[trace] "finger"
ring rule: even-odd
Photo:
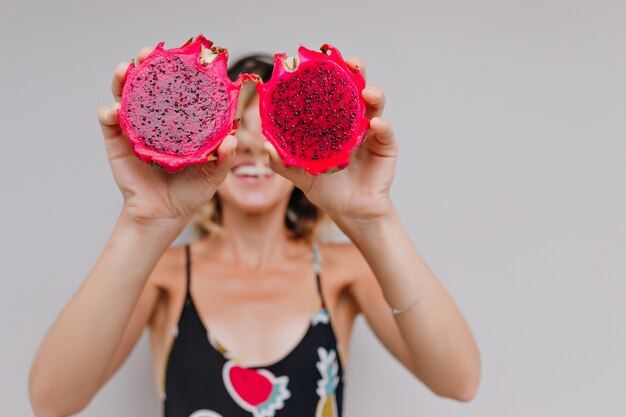
[[[372,152],[380,156],[389,157],[397,155],[398,147],[397,141],[391,125],[387,120],[380,117],[371,118],[368,138],[363,145]]]
[[[98,111],[98,117],[105,141],[105,147],[110,161],[126,157],[132,154],[132,147],[130,141],[125,138],[118,119],[118,111],[120,107],[119,103],[108,106],[102,106]],[[139,164],[139,159],[134,160]]]
[[[301,168],[292,166],[286,166],[274,147],[268,140],[264,144],[265,150],[269,153],[270,159],[270,167],[274,172],[292,181],[296,187],[307,193],[311,186],[312,185],[313,177]]]
[[[111,86],[111,90],[113,95],[116,102],[120,102],[121,98],[122,91],[126,76],[127,71],[130,64],[127,62],[121,62],[114,71],[114,74]]]
[[[383,112],[386,100],[384,92],[378,85],[370,84],[362,91],[362,96],[365,101],[367,105],[366,112],[366,117],[370,119],[376,117],[381,116]]]
[[[127,62],[121,62],[115,69],[111,88],[115,101],[118,102],[120,101],[124,83],[125,81],[127,71],[130,64]],[[146,46],[139,52],[137,59],[137,64],[141,64],[150,54],[154,49],[154,48]]]
[[[230,135],[225,138],[217,149],[217,159],[214,165],[221,167],[230,167],[234,161],[236,153],[237,143],[237,139],[234,135]],[[209,156],[209,160],[212,160],[211,156]]]
[[[137,61],[139,65],[140,64],[151,54],[154,49],[153,47],[145,46],[144,46],[139,53],[137,57]]]
[[[121,131],[121,127],[119,124],[118,114],[118,110],[120,107],[120,103],[115,103],[114,105],[102,106],[98,111],[98,119],[105,139],[110,139],[120,135]]]
[[[224,180],[235,159],[235,152],[237,145],[237,139],[233,136],[229,134],[222,142],[215,151],[208,156],[207,161],[209,163],[193,164],[188,166],[182,171],[182,175],[194,177],[199,176],[207,180],[211,183],[216,186]]]
[[[353,57],[348,57],[345,61],[351,69],[359,70],[364,77],[366,77],[366,71],[364,62],[359,58],[357,57],[351,56]]]

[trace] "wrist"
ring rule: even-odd
[[[127,235],[136,237],[142,240],[148,239],[151,241],[167,241],[168,246],[182,231],[190,219],[179,217],[175,218],[155,219],[145,219],[134,216],[130,209],[125,206],[121,210],[115,230]]]
[[[364,239],[368,240],[380,238],[385,231],[389,231],[399,221],[395,208],[389,199],[385,204],[381,206],[382,208],[375,213],[364,216],[345,215],[343,216],[329,216],[337,225],[354,243]]]

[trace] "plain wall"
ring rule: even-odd
[[[357,55],[366,61],[369,81],[383,86],[389,100],[385,114],[393,124],[402,149],[392,196],[415,245],[455,300],[473,330],[481,350],[483,375],[477,397],[470,404],[437,397],[399,365],[384,349],[360,318],[357,322],[346,389],[346,417],[471,416],[623,416],[626,409],[626,323],[626,219],[626,125],[626,4],[623,0],[329,1],[200,2],[196,1],[2,1],[0,8],[0,113],[2,145],[1,179],[2,183],[0,314],[0,402],[3,416],[30,416],[26,374],[44,333],[88,273],[113,228],[122,201],[109,170],[96,117],[97,107],[112,101],[108,85],[117,62],[134,57],[141,47],[164,40],[170,48],[201,32],[231,50],[231,58],[254,51],[294,53],[300,43],[313,48],[330,41],[346,55]],[[124,366],[81,416],[155,416],[159,413],[145,335]]]

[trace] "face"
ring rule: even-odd
[[[238,132],[238,143],[236,157],[230,172],[225,180],[218,189],[218,194],[225,206],[233,206],[248,213],[261,213],[281,207],[286,207],[294,185],[288,180],[272,171],[269,167],[269,156],[263,147],[265,139],[262,133],[260,116],[258,110],[258,96],[255,96],[243,113],[241,126]],[[249,140],[242,139],[245,134]]]

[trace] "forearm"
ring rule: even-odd
[[[150,274],[158,260],[182,228],[171,227],[138,226],[122,212],[115,228],[100,257],[86,279],[51,327],[43,341],[36,356],[31,370],[30,389],[33,402],[53,403],[69,410],[80,409],[89,401],[102,384],[101,380],[118,346],[132,312]]]
[[[429,286],[420,301],[405,312],[394,316],[399,329],[412,354],[419,378],[438,394],[452,397],[471,398],[480,376],[480,360],[478,348],[467,324],[451,298],[434,276],[411,242],[394,209],[391,207],[389,214],[375,221],[360,221],[337,219],[338,224],[357,246],[367,261],[380,284],[385,298],[390,306],[401,308],[411,305],[430,279]]]

